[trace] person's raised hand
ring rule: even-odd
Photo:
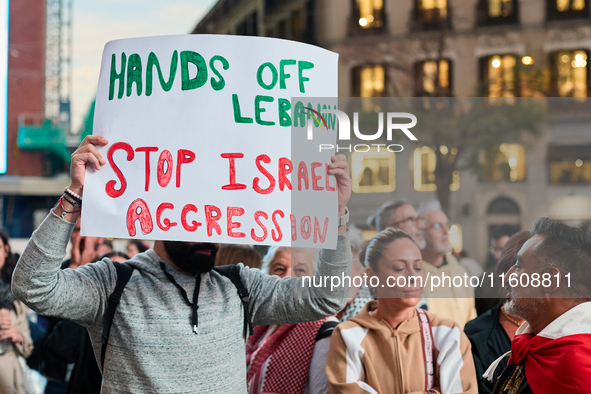
[[[12,326],[8,327],[10,328],[3,328],[0,332],[0,341],[6,339],[10,338],[12,342],[17,343],[23,343],[24,339],[23,335],[19,332]]]
[[[328,174],[335,175],[337,182],[339,216],[345,215],[345,208],[351,196],[351,192],[352,182],[349,173],[349,167],[345,155],[339,154],[341,155],[332,156],[331,159],[332,163],[328,166]]]
[[[86,166],[89,165],[93,166],[96,170],[100,169],[102,165],[106,164],[106,160],[99,154],[96,146],[104,146],[108,144],[108,140],[104,137],[93,135],[89,135],[83,140],[78,148],[71,154],[71,167],[70,171],[71,179],[71,183],[70,188],[73,192],[81,195],[83,189]]]

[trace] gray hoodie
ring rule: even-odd
[[[105,359],[102,393],[242,393],[246,391],[245,343],[243,337],[243,308],[235,286],[226,278],[213,271],[201,275],[198,303],[199,333],[194,333],[191,322],[192,310],[182,298],[178,289],[166,278],[159,265],[162,260],[153,250],[134,256],[129,262],[135,269],[126,287],[114,318]],[[33,234],[15,269],[12,283],[14,295],[40,314],[70,319],[88,328],[96,355],[100,356],[102,323],[109,295],[113,292],[117,277],[116,270],[108,259],[77,268],[59,270],[74,225],[51,213]],[[251,269],[240,264],[242,281],[250,292],[250,314],[254,325],[283,324],[317,320],[335,313],[344,306],[348,292],[346,286],[335,290],[302,286],[302,278],[281,278],[263,274],[257,269]],[[351,257],[348,235],[339,235],[337,250],[322,250],[316,275],[327,276],[349,274]],[[191,299],[195,286],[196,276],[178,271],[166,263],[167,270],[185,290]]]

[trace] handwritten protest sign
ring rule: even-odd
[[[104,50],[97,94],[93,133],[106,137],[110,144],[98,150],[109,162],[99,171],[87,169],[82,216],[82,235],[94,236],[251,244],[272,244],[332,248],[336,247],[337,194],[334,190],[337,181],[325,172],[332,152],[321,152],[305,146],[306,123],[310,117],[301,110],[309,105],[308,97],[337,97],[337,55],[324,49],[290,41],[255,37],[202,35],[153,37],[119,40],[108,43]],[[335,138],[333,130],[325,131],[324,138]],[[292,146],[292,140],[304,142],[301,148]],[[292,157],[292,151],[304,158],[297,162]],[[293,139],[293,132],[302,134]]]

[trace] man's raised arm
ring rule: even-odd
[[[14,295],[34,310],[45,315],[64,317],[88,325],[99,321],[105,309],[107,295],[111,292],[117,279],[114,267],[101,263],[87,265],[74,270],[60,270],[62,261],[66,254],[66,248],[75,223],[79,216],[80,208],[75,198],[61,198],[61,200],[31,237],[14,271],[12,285]],[[98,152],[95,145],[105,145],[109,142],[105,138],[97,136],[87,136],[72,155],[70,192],[82,197],[86,165],[91,165],[98,170],[107,162]]]
[[[333,250],[323,249],[320,253],[315,278],[295,278],[287,277],[282,279],[277,276],[262,274],[259,270],[244,268],[242,272],[243,281],[249,285],[251,314],[254,325],[261,324],[267,325],[293,323],[318,320],[327,316],[335,314],[345,306],[348,296],[348,283],[342,284],[343,275],[350,276],[352,259],[350,244],[346,224],[338,228],[338,234],[337,248]],[[346,205],[351,195],[351,182],[348,165],[344,154],[331,157],[332,163],[329,167],[329,174],[335,175],[337,181],[338,203],[338,215],[343,217],[346,213]],[[337,278],[340,284],[331,289],[331,284],[337,284]],[[318,284],[322,282],[322,286],[315,286],[311,283]]]

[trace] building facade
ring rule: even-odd
[[[344,97],[408,97],[433,96],[468,97],[508,97],[533,96],[572,97],[582,103],[590,96],[591,7],[590,0],[309,0],[280,1],[276,0],[220,0],[198,24],[192,33],[233,34],[275,37],[312,43],[339,53],[339,96]],[[576,226],[587,227],[591,219],[591,112],[581,111],[575,115],[551,116],[543,136],[517,144],[500,141],[497,149],[483,153],[478,171],[462,171],[453,181],[449,213],[451,221],[456,224],[452,238],[472,256],[483,261],[488,253],[490,234],[498,224],[511,224],[516,229],[529,229],[537,217],[548,216]],[[350,204],[353,223],[365,229],[367,219],[387,199],[404,199],[417,206],[435,198],[434,174],[436,165],[433,149],[416,146],[395,155],[375,152],[349,154],[355,192]],[[375,173],[388,171],[389,176],[361,182],[363,172],[368,167]]]
[[[0,176],[0,226],[6,229],[14,238],[28,238],[32,232],[48,212],[69,182],[64,162],[60,161],[62,176],[49,177],[54,171],[55,164],[43,150],[27,150],[19,148],[18,139],[21,126],[40,126],[45,122],[46,44],[46,32],[47,6],[46,1],[30,0],[9,1],[9,27],[7,93],[7,172]]]

